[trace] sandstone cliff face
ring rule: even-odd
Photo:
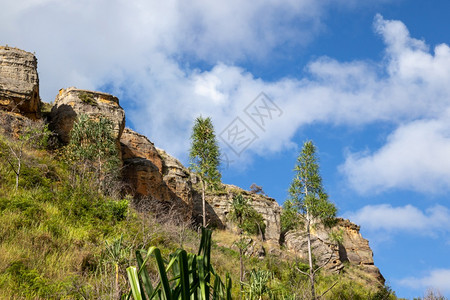
[[[183,166],[178,160],[168,154],[163,150],[157,148],[158,153],[162,159],[162,173],[164,182],[166,183],[170,190],[183,200],[187,204],[189,205],[191,214],[192,214],[193,204],[193,190],[191,178],[191,174],[188,169]]]
[[[119,104],[119,100],[115,97],[109,94],[72,88],[61,89],[55,100],[55,103],[50,113],[51,125],[51,129],[58,134],[63,143],[68,143],[70,138],[70,132],[76,119],[79,114],[85,114],[93,118],[97,118],[101,116],[106,117],[113,122],[113,131],[118,144],[125,125],[125,112]]]
[[[339,257],[342,262],[348,262],[353,265],[357,265],[377,281],[384,284],[385,280],[380,271],[374,264],[373,253],[369,245],[368,240],[364,239],[360,233],[360,227],[348,220],[341,219],[338,224],[338,228],[342,229],[343,235],[343,241],[339,248]]]
[[[312,249],[318,265],[321,265],[329,261],[325,268],[333,272],[337,272],[345,268],[343,263],[347,262],[361,269],[376,282],[378,282],[383,285],[385,281],[379,270],[374,264],[373,253],[369,246],[368,241],[362,237],[359,231],[359,227],[347,220],[339,219],[337,225],[332,230],[342,234],[342,243],[336,243],[330,239],[329,234],[331,230],[319,225],[314,226],[311,237]],[[307,237],[305,232],[300,230],[288,232],[285,237],[285,243],[288,250],[302,258],[307,260],[308,256],[307,247]]]
[[[190,189],[190,181],[185,179],[184,173],[178,172],[176,176],[168,173],[172,168],[167,167],[167,163],[177,166],[173,161],[177,161],[163,152],[165,159],[161,157],[159,152],[149,140],[144,136],[137,133],[130,129],[125,129],[121,137],[121,145],[123,164],[122,176],[127,187],[127,191],[136,198],[143,200],[142,205],[153,205],[152,201],[174,206],[175,209],[182,212],[186,217],[190,217],[192,213],[192,199]],[[178,162],[180,170],[183,166]]]
[[[163,161],[153,143],[146,137],[126,127],[123,132],[120,140],[122,152],[122,157],[124,160],[134,158],[143,158],[148,160],[154,164],[157,168],[160,173],[162,173],[162,169]]]
[[[324,267],[333,272],[337,272],[344,268],[339,256],[339,247],[335,243],[331,242],[328,236],[328,232],[322,229],[314,230],[311,235],[311,245],[313,254],[316,259],[317,266],[318,265],[328,264]],[[299,230],[287,232],[285,238],[285,243],[286,247],[290,252],[306,261],[308,260],[308,254],[307,237],[306,232]]]
[[[37,70],[37,59],[33,54],[19,49],[6,47],[0,47],[0,108],[5,110],[18,112],[27,117],[34,119],[39,118],[39,108],[40,104],[39,89],[39,80]]]
[[[69,88],[60,90],[50,114],[51,127],[65,143],[69,142],[69,133],[77,116],[83,113],[95,118],[101,116],[109,118],[113,123],[118,146],[120,140],[121,157],[123,161],[123,178],[128,188],[128,192],[138,200],[162,202],[174,207],[186,218],[201,218],[202,210],[201,193],[194,188],[198,178],[189,172],[179,161],[162,150],[157,148],[144,136],[125,128],[125,114],[116,97],[103,93]],[[0,111],[0,131],[16,138],[29,119],[24,117],[39,118],[39,84],[36,58],[30,53],[20,50],[0,47],[0,108],[11,112]],[[343,242],[338,245],[329,239],[330,230],[317,226],[312,234],[312,246],[318,265],[331,259],[327,268],[331,271],[337,272],[343,269],[345,263],[355,266],[372,278],[374,282],[384,284],[384,278],[374,264],[372,251],[367,241],[361,236],[358,226],[346,220],[340,219],[335,229],[342,232]],[[210,225],[230,229],[235,227],[226,219],[231,210],[231,204],[233,196],[240,193],[252,199],[252,205],[263,217],[266,223],[265,238],[276,252],[281,253],[279,245],[281,208],[274,199],[262,195],[251,193],[235,186],[225,184],[225,192],[207,193],[207,215]],[[307,245],[305,232],[299,230],[288,232],[285,237],[285,247],[294,255],[307,258]],[[248,243],[250,247],[247,254],[258,256],[266,255],[263,245],[250,239]]]
[[[218,193],[209,193],[206,195],[207,205],[207,219],[209,219],[211,225],[221,228],[233,229],[233,226],[226,217],[231,212],[232,208],[231,203],[234,196],[240,193],[246,197],[251,198],[251,204],[255,209],[259,213],[263,216],[266,225],[265,234],[265,239],[278,243],[280,236],[280,222],[281,208],[276,201],[272,198],[258,194],[251,193],[233,185],[225,185],[225,191]],[[194,206],[194,213],[201,216],[202,206],[201,192],[197,192],[195,195]]]

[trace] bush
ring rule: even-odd
[[[90,189],[96,189],[105,193],[111,190],[118,183],[119,169],[120,163],[118,150],[115,138],[113,136],[113,123],[107,118],[100,117],[98,120],[92,120],[86,115],[80,115],[78,119],[74,124],[70,134],[70,142],[65,149],[66,156],[72,167],[72,181],[80,186],[88,184]]]

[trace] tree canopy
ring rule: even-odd
[[[190,159],[191,168],[207,183],[209,188],[216,188],[221,179],[221,174],[219,170],[220,160],[220,152],[211,119],[208,117],[203,119],[201,116],[196,118],[193,128],[191,138],[191,146],[189,155]]]
[[[328,196],[323,187],[322,183],[322,179],[319,172],[319,168],[318,159],[316,153],[316,148],[312,141],[305,142],[302,150],[297,159],[297,163],[294,169],[295,173],[296,173],[289,189],[290,200],[292,205],[303,218],[307,218],[312,222],[319,222],[326,223],[336,216],[337,210],[334,204],[329,201]]]
[[[325,191],[322,185],[322,179],[319,173],[318,159],[316,153],[316,148],[312,141],[308,141],[304,143],[302,150],[297,159],[297,163],[294,169],[295,175],[289,190],[290,197],[290,201],[287,205],[289,209],[293,209],[297,211],[298,215],[305,226],[307,237],[309,268],[309,273],[299,270],[299,272],[309,277],[311,289],[311,295],[314,300],[316,299],[315,286],[315,274],[332,259],[332,254],[326,263],[316,268],[314,266],[312,257],[311,234],[311,227],[317,223],[321,223],[327,225],[331,224],[335,217],[337,211],[335,205],[328,200],[328,196]],[[285,222],[289,224],[293,220],[286,218]]]

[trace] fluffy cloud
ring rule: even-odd
[[[43,100],[51,100],[60,88],[71,86],[89,89],[107,89],[120,97],[127,108],[127,121],[137,130],[146,135],[159,146],[182,159],[187,151],[192,120],[200,114],[211,116],[219,134],[237,117],[258,136],[239,158],[273,153],[293,146],[292,137],[303,126],[316,122],[329,124],[362,125],[377,121],[389,122],[399,126],[382,149],[369,153],[350,153],[342,169],[355,188],[362,192],[398,187],[427,191],[438,187],[448,189],[448,160],[439,149],[447,149],[449,136],[444,114],[450,106],[450,48],[444,44],[437,46],[431,51],[424,41],[412,38],[403,23],[376,16],[373,26],[386,45],[385,57],[381,62],[353,61],[344,63],[324,56],[308,64],[305,78],[284,78],[277,81],[269,81],[256,77],[240,65],[260,61],[281,45],[290,49],[307,44],[322,28],[321,19],[331,5],[356,6],[358,2],[338,1],[278,1],[268,0],[250,4],[235,0],[216,3],[204,0],[186,2],[174,0],[164,2],[140,0],[130,2],[121,0],[79,1],[30,0],[26,1],[9,1],[0,12],[0,35],[8,44],[37,52]],[[262,129],[246,109],[262,91],[281,109]],[[422,156],[428,152],[436,158],[430,165]],[[417,185],[418,178],[428,179],[427,184]],[[393,161],[388,172],[382,166]],[[424,167],[420,168],[418,158],[422,159]],[[420,145],[425,136],[428,144]],[[409,173],[403,180],[399,174]],[[190,64],[204,67],[197,69]]]
[[[107,79],[118,81],[126,75],[140,81],[138,76],[151,72],[163,72],[158,66],[174,63],[178,65],[174,75],[185,70],[191,72],[189,64],[193,62],[204,62],[214,66],[218,60],[231,64],[238,61],[264,58],[275,47],[281,44],[288,46],[300,46],[306,44],[320,30],[321,17],[327,4],[312,0],[290,1],[280,1],[266,0],[253,3],[234,0],[217,2],[201,0],[186,1],[172,0],[162,2],[143,0],[129,1],[117,0],[81,1],[27,0],[18,2],[10,1],[2,4],[0,15],[0,32],[3,42],[32,51],[36,51],[40,60],[39,64],[43,96],[47,99],[53,97],[62,86],[73,85],[94,88]],[[299,26],[290,26],[295,23]]]
[[[450,114],[446,113],[442,118],[416,121],[401,126],[387,138],[386,144],[380,149],[373,153],[354,153],[349,155],[341,169],[347,176],[352,186],[359,192],[381,192],[393,188],[402,188],[422,192],[436,192],[450,190],[450,127],[449,120]]]
[[[414,127],[414,122],[430,124],[421,134],[405,138],[420,145],[423,135],[434,133],[427,139],[431,144],[408,156],[401,152],[404,162],[391,171],[397,175],[405,171],[400,167],[416,164],[415,159],[428,149],[437,149],[446,142],[445,124],[440,123],[446,118],[443,114],[450,105],[447,95],[450,91],[449,87],[442,78],[450,79],[449,48],[445,45],[437,46],[433,56],[423,42],[410,37],[406,27],[399,21],[387,21],[377,16],[374,23],[377,32],[381,34],[386,43],[386,58],[380,63],[358,61],[343,63],[324,57],[310,63],[307,68],[308,78],[288,78],[273,82],[268,82],[254,76],[243,68],[220,63],[208,71],[198,71],[176,72],[177,66],[173,66],[174,72],[167,72],[178,76],[163,81],[148,77],[146,89],[152,100],[135,106],[139,109],[132,113],[132,118],[136,126],[160,142],[171,151],[180,154],[188,148],[189,129],[193,118],[200,113],[212,116],[219,133],[238,116],[257,133],[258,138],[249,148],[250,152],[262,155],[292,146],[291,138],[301,126],[317,122],[353,125],[362,125],[377,121],[384,121]],[[374,185],[373,176],[380,176],[374,168],[381,166],[377,161],[365,168],[358,162],[365,156],[360,153],[350,154],[342,169],[353,185],[363,191],[379,188],[385,183]],[[273,118],[263,132],[244,114],[245,107],[261,92],[265,92],[284,113],[278,118]],[[151,121],[146,117],[154,111],[169,111],[173,107],[183,107],[181,111],[164,116],[157,116]],[[186,141],[183,145],[174,145],[170,141],[174,135]],[[440,178],[443,173],[429,167],[428,171],[436,178]],[[403,187],[410,188],[415,183],[406,177]],[[390,187],[398,187],[400,182],[391,181]],[[435,184],[426,186],[422,190],[436,188]],[[438,180],[437,184],[446,186],[445,180]],[[445,151],[435,150],[432,155],[441,154]],[[444,173],[445,164],[438,165]],[[436,68],[440,70],[439,75],[434,76]],[[152,87],[152,82],[157,82],[157,86]],[[444,162],[449,160],[440,155]],[[393,153],[397,158],[399,153]]]
[[[426,288],[432,288],[444,293],[450,292],[450,269],[437,269],[431,271],[425,276],[420,278],[416,277],[411,277],[405,278],[399,281],[400,284],[415,290]]]
[[[450,127],[448,122],[450,109],[449,86],[444,83],[450,81],[450,48],[445,43],[434,48],[434,56],[423,41],[411,38],[404,24],[398,21],[386,21],[377,15],[375,23],[376,30],[382,35],[387,46],[386,51],[388,63],[384,66],[388,76],[375,84],[375,89],[372,89],[373,95],[380,94],[375,98],[369,97],[369,106],[379,120],[388,120],[400,123],[396,130],[389,135],[384,146],[373,152],[365,152],[349,153],[344,164],[340,168],[354,189],[362,193],[373,192],[377,193],[394,188],[400,188],[423,192],[442,192],[450,189],[450,158],[448,154],[450,150]],[[364,90],[369,91],[366,84]]]
[[[389,204],[383,204],[379,205],[368,205],[355,212],[346,212],[345,217],[362,226],[366,230],[370,232],[396,233],[403,232],[407,232],[415,234],[434,235],[438,232],[450,232],[450,210],[443,206],[437,205],[423,211],[411,205],[402,206],[398,207],[394,207]]]

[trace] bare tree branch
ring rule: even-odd
[[[332,289],[338,282],[339,281],[335,281],[332,285],[319,296],[319,298],[323,297],[326,293]]]
[[[334,256],[334,255],[332,252],[331,254],[327,261],[323,264],[313,271],[313,275],[314,274],[317,272],[329,263]]]
[[[305,272],[301,270],[297,267],[294,268],[302,274],[306,276],[310,276],[310,274]]]

